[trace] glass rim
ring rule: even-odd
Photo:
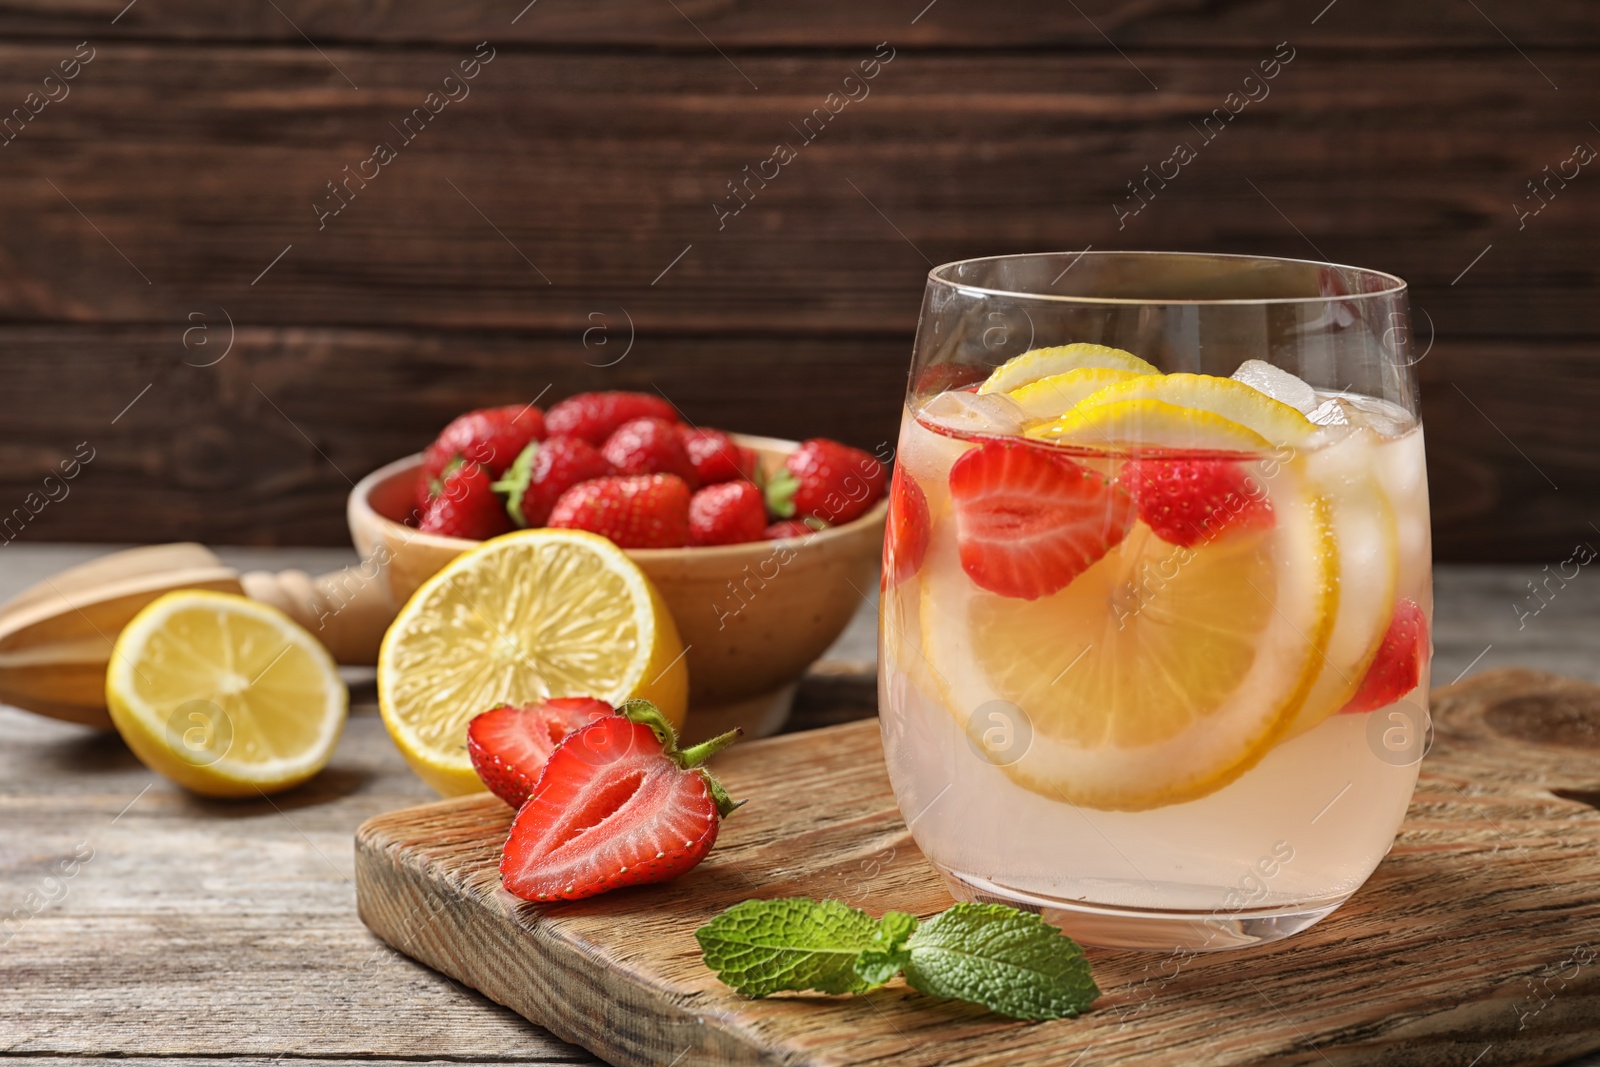
[[[977,257],[946,262],[931,268],[927,275],[928,283],[979,296],[1071,304],[1144,306],[1161,305],[1227,306],[1312,304],[1394,297],[1407,293],[1408,283],[1394,274],[1373,269],[1319,260],[1249,254],[1144,250],[1085,250],[1079,252],[1063,251],[1021,253]],[[1205,297],[1136,297],[1092,296],[1016,291],[971,284],[946,276],[946,272],[971,264],[1003,262],[1009,260],[1036,260],[1073,256],[1063,275],[1082,259],[1108,257],[1148,257],[1166,259],[1210,259],[1263,264],[1305,266],[1336,269],[1380,281],[1383,288],[1363,292],[1298,296],[1209,298]]]

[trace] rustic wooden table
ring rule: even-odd
[[[111,1057],[144,1064],[226,1060],[229,1064],[456,1061],[593,1064],[594,1057],[385,947],[358,921],[351,878],[353,830],[369,816],[434,798],[392,747],[375,710],[370,674],[352,673],[352,717],[331,767],[308,786],[271,800],[220,803],[190,796],[145,769],[111,736],[0,707],[0,1056],[17,1066]],[[1526,665],[1600,682],[1600,663],[1591,653],[1600,635],[1600,583],[1571,581],[1535,616],[1526,583],[1543,576],[1539,565],[1438,567],[1435,685],[1493,666]],[[795,729],[868,715],[874,706],[874,609],[868,604],[802,687]],[[9,546],[0,558],[0,597],[104,550],[103,546]],[[337,550],[224,550],[224,559],[240,567],[327,569],[351,561]]]

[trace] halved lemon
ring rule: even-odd
[[[1105,368],[1121,370],[1140,375],[1159,375],[1158,368],[1137,356],[1120,349],[1089,343],[1076,343],[1066,345],[1033,349],[1009,360],[993,371],[977,390],[980,394],[996,392],[1007,393],[1040,379],[1082,368]]]
[[[328,763],[347,717],[348,693],[327,650],[306,631],[276,609],[245,597],[208,591],[179,590],[153,600],[131,620],[118,637],[107,669],[106,698],[112,720],[130,748],[146,765],[192,791],[211,796],[244,797],[286,790],[312,777]]]
[[[921,610],[924,650],[939,669],[946,704],[959,718],[997,699],[1015,704],[1031,727],[1032,741],[1024,756],[1003,768],[1017,783],[1044,796],[1098,809],[1141,810],[1196,799],[1223,787],[1256,763],[1293,723],[1318,674],[1337,609],[1336,550],[1327,506],[1293,462],[1253,472],[1270,494],[1276,520],[1272,529],[1240,532],[1186,550],[1164,543],[1142,521],[1109,553],[1056,594],[1031,601],[995,596],[970,583],[953,558],[927,561]]]
[[[1252,429],[1216,414],[1155,399],[1131,399],[1102,403],[1095,399],[1119,387],[1112,386],[1085,400],[1061,417],[1028,429],[1025,436],[1054,443],[1092,448],[1212,451],[1259,453],[1271,450],[1271,442]]]
[[[1220,417],[1247,428],[1275,445],[1298,443],[1316,432],[1317,427],[1295,408],[1276,400],[1243,382],[1209,375],[1180,373],[1140,376],[1110,386],[1084,399],[1074,411],[1087,415],[1094,406],[1134,401],[1155,401]]]
[[[608,539],[573,529],[530,529],[499,536],[454,559],[417,589],[388,630],[379,652],[377,679],[380,713],[399,749],[416,772],[443,795],[458,795],[483,789],[466,752],[466,726],[474,716],[500,703],[519,705],[553,696],[592,696],[616,705],[635,697],[652,701],[675,726],[681,726],[686,712],[687,675],[679,633],[658,591],[633,561]]]
[[[1086,398],[1104,388],[1140,376],[1139,372],[1103,367],[1082,367],[1075,370],[1044,377],[1012,391],[1007,395],[1021,407],[1030,419],[1053,419],[1062,415]]]

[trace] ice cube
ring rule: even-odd
[[[1241,364],[1231,377],[1305,414],[1310,413],[1318,404],[1312,386],[1296,376],[1264,361],[1252,359]]]
[[[999,393],[983,394],[955,390],[940,394],[929,401],[922,409],[923,417],[953,431],[963,434],[1019,435],[1028,419],[1024,409],[1008,396]]]
[[[1314,424],[1320,426],[1342,426],[1350,424],[1350,420],[1341,401],[1337,397],[1323,402],[1314,409],[1307,413],[1307,419]]]
[[[1375,397],[1343,397],[1350,424],[1367,428],[1383,437],[1398,437],[1408,429],[1413,420],[1401,407]]]

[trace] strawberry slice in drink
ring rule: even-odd
[[[1429,642],[1427,619],[1420,606],[1412,600],[1403,597],[1396,603],[1391,621],[1380,643],[1378,651],[1355,693],[1340,711],[1346,715],[1369,712],[1393,703],[1415,688],[1420,679],[1422,667],[1426,661]]]
[[[1136,504],[1139,517],[1165,542],[1184,548],[1211,541],[1222,534],[1272,528],[1274,520],[1272,505],[1263,488],[1249,476],[1242,461],[1227,459],[1191,459],[1163,458],[1129,460],[1116,478]]]
[[[965,572],[979,587],[1003,596],[1032,600],[1060,591],[1124,539],[1134,519],[1134,507],[1126,492],[1102,475],[1044,447],[1013,441],[990,441],[967,451],[952,465],[949,481],[960,561]]]
[[[926,554],[930,535],[930,511],[925,494],[913,477],[900,465],[896,465],[891,478],[890,501],[887,517],[883,575],[889,589],[919,572]]]

